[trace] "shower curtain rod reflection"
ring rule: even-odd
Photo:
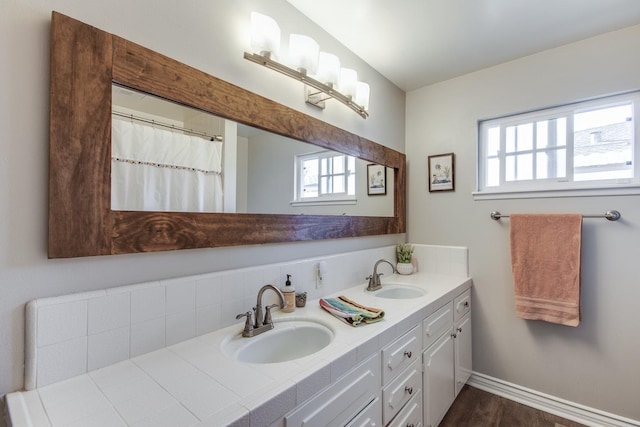
[[[130,114],[120,112],[115,110],[111,112],[113,115],[138,121],[156,126],[168,128],[173,130],[186,132],[194,135],[203,137],[212,141],[223,141],[222,135],[210,135],[204,132],[197,131],[190,129],[160,122],[154,120],[141,117]]]
[[[618,221],[621,217],[621,213],[616,210],[610,210],[603,214],[597,215],[583,215],[584,218],[605,218],[610,221]],[[508,218],[510,215],[504,215],[497,211],[495,211],[490,213],[491,219],[498,220],[502,218]]]

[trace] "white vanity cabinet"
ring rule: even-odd
[[[378,422],[381,418],[379,398],[380,382],[380,354],[375,354],[353,369],[339,380],[285,416],[284,420],[287,427],[299,426],[310,427],[322,427],[351,425],[356,426],[380,426]]]
[[[372,427],[376,426],[397,427],[437,427],[471,374],[472,365],[471,338],[471,307],[470,290],[466,290],[434,312],[417,325],[386,346],[379,352],[347,374],[335,384],[329,387],[285,417],[285,426],[327,426]]]
[[[423,321],[423,344],[425,349],[423,353],[423,403],[424,425],[428,427],[435,427],[439,424],[459,392],[470,376],[471,370],[471,343],[470,290],[467,290],[432,314]]]

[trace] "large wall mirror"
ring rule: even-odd
[[[114,254],[405,233],[405,155],[330,125],[111,34],[54,12],[51,27],[49,258]],[[321,175],[325,182],[336,180],[334,186],[347,185],[350,188],[344,197],[317,198],[314,188],[318,187]],[[328,177],[316,172],[315,179],[300,180],[301,171],[312,170],[313,163],[332,165],[335,174]],[[178,172],[189,179],[177,179],[180,184],[164,184],[167,174]],[[145,140],[153,131],[158,135],[146,147],[142,141],[132,149],[131,140]],[[165,153],[176,150],[178,160],[168,160]],[[376,179],[383,175],[384,188],[380,189]],[[176,147],[192,147],[185,161],[185,150]],[[184,184],[195,176],[194,186]],[[150,189],[149,182],[163,182]]]

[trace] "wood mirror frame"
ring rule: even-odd
[[[61,258],[298,241],[404,233],[406,205],[405,187],[406,175],[404,154],[345,131],[224,81],[119,37],[53,11],[51,28],[49,187],[49,223],[48,258]],[[248,125],[351,155],[394,169],[394,217],[211,213],[111,211],[111,87],[113,82]]]

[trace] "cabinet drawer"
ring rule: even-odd
[[[420,359],[421,345],[418,326],[414,328],[382,350],[383,376],[383,384],[387,383],[415,360]]]
[[[382,393],[383,399],[383,420],[384,424],[388,423],[410,399],[421,391],[422,379],[421,365],[417,359],[410,366],[393,380],[389,385],[384,388]]]
[[[455,317],[455,321],[457,321],[463,317],[467,313],[471,310],[471,291],[467,290],[462,294],[457,297],[454,301]]]
[[[445,332],[449,330],[452,326],[454,317],[453,312],[453,305],[450,301],[448,304],[442,307],[430,316],[423,320],[423,349],[427,348],[441,336]]]
[[[423,427],[422,412],[422,389],[418,394],[417,393],[387,427]]]
[[[381,402],[380,398],[376,397],[374,401],[372,402],[364,409],[352,420],[344,427],[381,427],[380,421],[382,417],[382,413]]]
[[[380,385],[380,356],[376,354],[351,371],[339,380],[326,388],[317,395],[284,417],[286,427],[298,426],[313,427],[344,426],[364,409],[379,395]]]

